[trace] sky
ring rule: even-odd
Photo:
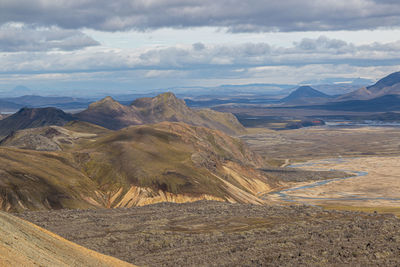
[[[127,93],[144,92],[173,87],[217,86],[223,84],[275,83],[280,84],[300,84],[305,81],[332,78],[363,78],[376,80],[400,69],[400,3],[395,0],[201,0],[22,0],[0,0],[0,91],[10,90],[19,84],[32,88],[34,92],[61,93]]]

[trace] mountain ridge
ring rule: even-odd
[[[335,101],[358,100],[369,100],[387,95],[396,95],[400,94],[400,72],[394,72],[384,77],[371,86],[363,87],[352,92],[343,95],[336,98]]]
[[[136,99],[128,106],[123,105],[111,98],[107,97],[99,101],[92,103],[88,109],[74,115],[77,119],[97,124],[106,128],[117,130],[128,126],[157,123],[165,121],[176,122],[184,122],[192,125],[208,127],[214,129],[221,130],[228,134],[233,135],[242,134],[246,132],[245,128],[243,127],[233,114],[206,110],[193,110],[186,105],[185,101],[177,98],[173,93],[167,92],[154,97],[147,97]]]

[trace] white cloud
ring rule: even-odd
[[[105,48],[100,46],[74,51],[67,51],[0,53],[2,60],[0,67],[0,72],[7,73],[28,72],[83,72],[137,70],[172,70],[201,71],[205,73],[211,69],[210,75],[242,69],[269,66],[302,66],[312,64],[343,64],[355,66],[372,66],[397,65],[400,59],[400,41],[389,43],[374,43],[366,45],[357,45],[336,39],[331,39],[323,36],[315,39],[305,39],[295,43],[290,47],[278,47],[263,43],[257,43],[206,45],[202,44],[188,45],[180,45],[164,47],[153,47],[141,49],[119,49]]]

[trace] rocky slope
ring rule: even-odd
[[[73,243],[31,223],[3,212],[0,212],[0,266],[94,266],[116,266],[134,266],[112,257],[106,256]]]
[[[183,202],[205,199],[233,202],[259,204],[264,202],[257,197],[260,193],[270,191],[277,183],[275,179],[270,179],[262,172],[257,169],[263,166],[262,158],[248,149],[239,139],[233,138],[221,132],[202,127],[191,126],[187,124],[166,122],[152,125],[133,126],[116,131],[112,131],[83,122],[72,122],[63,127],[52,126],[21,131],[10,136],[3,141],[0,148],[0,209],[10,211],[30,209],[86,208],[95,207],[128,207],[166,201]]]
[[[125,106],[121,104],[109,97],[90,105],[88,109],[75,115],[78,119],[99,125],[109,129],[120,129],[132,125],[136,125],[156,123],[165,121],[176,122],[182,122],[198,126],[202,126],[223,131],[228,134],[232,135],[243,134],[245,129],[231,113],[224,113],[208,110],[202,110],[198,111],[190,109],[183,100],[179,99],[172,93],[165,93],[152,98],[140,98],[136,100],[129,106]]]

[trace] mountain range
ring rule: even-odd
[[[68,114],[56,108],[23,108],[18,112],[0,121],[0,134],[4,137],[0,143],[0,193],[0,210],[17,211],[28,209],[91,208],[102,207],[129,207],[166,201],[183,202],[205,199],[233,202],[259,204],[264,202],[259,197],[259,193],[268,192],[279,186],[279,181],[261,170],[265,163],[264,159],[252,151],[240,140],[230,136],[244,133],[245,129],[232,114],[205,109],[192,109],[170,92],[153,97],[138,98],[126,106],[109,97],[93,103],[85,110],[75,114]],[[367,100],[331,101],[320,105],[314,104],[306,107],[313,108],[361,110],[400,109],[400,95],[385,95]],[[382,91],[394,93],[398,85],[398,75],[394,74],[365,89],[378,96]],[[309,98],[314,99],[333,99],[310,87],[300,87],[284,100],[288,102]]]
[[[70,121],[76,120],[89,122],[112,130],[117,130],[132,125],[151,124],[165,121],[178,122],[184,122],[193,125],[202,126],[222,131],[231,135],[238,135],[246,132],[245,128],[241,125],[233,114],[214,111],[209,109],[193,110],[186,106],[185,101],[178,99],[173,93],[165,93],[152,98],[139,98],[129,105],[123,105],[109,97],[93,103],[84,111],[74,114],[69,114],[57,108],[22,108],[17,113],[0,120],[0,136],[5,136],[17,130],[52,125],[63,125]]]
[[[349,84],[347,79],[333,79],[339,83],[317,84],[310,86],[301,86],[294,90],[294,85],[272,85],[258,84],[221,86],[217,88],[190,87],[186,88],[172,88],[170,89],[179,92],[180,96],[185,98],[186,103],[192,107],[212,107],[220,105],[232,104],[255,105],[259,104],[264,105],[273,105],[279,103],[292,106],[294,105],[321,104],[329,102],[339,102],[353,100],[367,100],[386,95],[396,95],[400,93],[400,72],[395,72],[380,80],[376,83],[370,86],[361,86],[369,81],[361,79],[352,80]],[[19,97],[8,97],[0,99],[0,112],[14,112],[22,107],[38,108],[51,106],[68,111],[84,110],[97,99],[91,99],[56,96],[43,96],[31,95],[33,91],[25,87],[19,87],[15,89]],[[111,100],[118,99],[119,103],[132,109],[126,112],[131,113],[134,108],[135,104],[127,100],[141,97],[142,102],[148,96],[154,96],[154,92],[146,94],[117,95]],[[322,80],[319,82],[329,82],[329,78],[327,81]],[[24,92],[29,95],[20,95]],[[87,115],[82,114],[83,118]],[[361,82],[353,82],[359,80]]]
[[[157,123],[162,121],[183,122],[193,125],[202,126],[223,131],[228,134],[233,135],[241,134],[245,133],[245,129],[238,121],[235,116],[229,113],[224,113],[218,112],[208,109],[194,110],[188,107],[184,101],[177,98],[173,93],[164,93],[152,98],[148,97],[136,99],[129,105],[123,105],[109,97],[97,102],[91,104],[88,109],[76,114],[75,117],[79,120],[90,122],[104,127],[110,129],[120,129],[127,126],[133,125]]]
[[[62,126],[48,126],[21,130],[9,135],[0,144],[0,168],[2,173],[0,180],[0,210],[12,211],[67,208],[126,207],[137,206],[166,201],[183,202],[205,199],[234,202],[259,204],[264,202],[257,196],[263,192],[268,192],[277,185],[277,181],[269,177],[263,172],[258,170],[264,163],[262,158],[250,150],[239,140],[220,132],[203,127],[193,126],[180,122],[164,122],[156,124],[132,126],[115,131],[85,122],[74,121]]]
[[[296,108],[316,109],[329,110],[344,111],[383,112],[400,110],[400,72],[395,72],[383,78],[371,86],[361,88],[349,93],[337,96],[329,96],[309,86],[301,86],[291,93],[286,97],[281,99],[280,102],[287,106],[296,106]]]
[[[264,202],[258,197],[259,193],[269,191],[277,185],[276,179],[268,177],[261,169],[264,165],[264,159],[254,153],[241,141],[226,134],[240,134],[246,130],[232,114],[218,112],[210,110],[193,110],[187,107],[184,101],[177,98],[170,92],[155,97],[137,99],[130,105],[123,105],[109,97],[93,103],[85,111],[72,115],[55,108],[23,108],[18,112],[0,121],[0,134],[5,136],[0,143],[0,167],[2,174],[0,178],[0,210],[17,211],[28,209],[42,209],[114,207],[129,207],[166,201],[183,202],[205,199],[244,203],[260,204]]]

